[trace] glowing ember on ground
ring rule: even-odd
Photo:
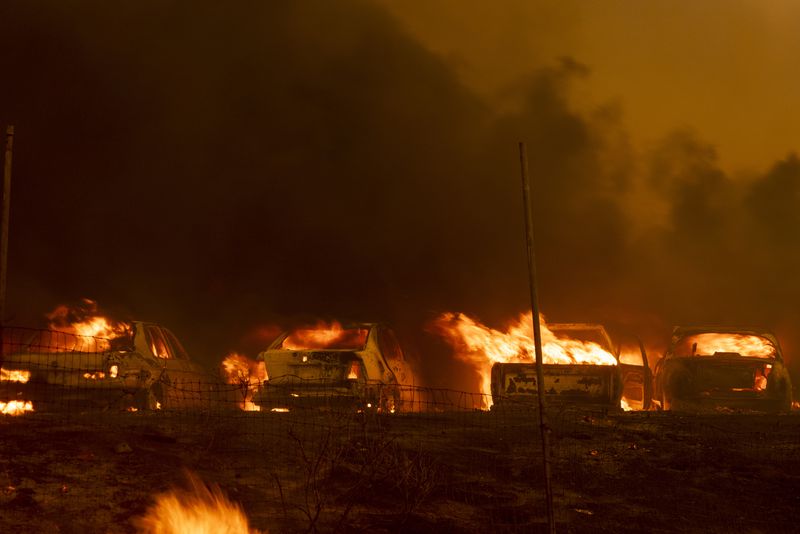
[[[0,367],[0,381],[6,381],[23,383],[27,383],[30,378],[30,371],[24,370],[8,370]]]
[[[335,321],[329,324],[322,322],[311,328],[296,329],[282,342],[281,348],[289,350],[314,350],[318,349],[341,350],[358,350],[363,348],[367,341],[368,330],[364,328],[345,328],[339,323]]]
[[[176,489],[157,496],[154,503],[141,518],[133,520],[140,534],[261,534],[260,531],[250,528],[247,518],[239,505],[229,500],[216,484],[207,485],[195,475],[187,474],[189,489]]]
[[[770,341],[763,337],[755,335],[720,333],[702,333],[682,339],[676,352],[680,351],[679,355],[713,355],[717,353],[733,353],[744,356],[770,358],[775,356],[775,348]]]
[[[236,353],[231,353],[222,361],[222,369],[227,383],[240,386],[243,398],[239,405],[241,410],[248,411],[261,411],[261,407],[252,402],[252,398],[261,386],[268,378],[264,362],[255,361],[250,359],[243,355]]]
[[[533,336],[532,313],[522,314],[519,319],[508,327],[505,332],[493,329],[461,313],[445,313],[438,317],[432,325],[434,330],[442,335],[455,349],[458,358],[473,364],[480,374],[481,380],[481,391],[489,397],[491,393],[491,368],[494,363],[522,362],[526,363],[535,361]],[[617,359],[597,343],[556,336],[548,327],[542,315],[540,319],[542,339],[543,364],[570,364],[617,365]]]
[[[11,401],[7,402],[0,402],[0,414],[16,416],[21,415],[27,412],[33,412],[34,410],[33,405],[31,401]]]

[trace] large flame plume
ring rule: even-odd
[[[253,396],[268,378],[268,375],[264,363],[252,360],[245,356],[235,352],[231,352],[222,362],[222,371],[227,383],[239,386],[241,390],[242,399],[239,403],[240,410],[249,411],[260,411],[261,407],[256,404],[252,401]]]
[[[493,329],[461,313],[447,312],[434,319],[433,329],[442,335],[454,348],[457,357],[473,365],[480,374],[481,382],[481,391],[489,400],[491,392],[491,368],[494,363],[522,362],[535,362],[533,334],[532,313],[524,313],[504,331]],[[614,355],[596,343],[556,336],[548,327],[542,314],[540,321],[542,340],[543,364],[571,364],[616,365],[617,361]]]
[[[125,335],[130,331],[130,325],[124,322],[114,320],[100,313],[97,302],[90,299],[82,299],[80,303],[74,306],[64,305],[59,305],[51,312],[45,315],[49,322],[48,327],[52,330],[75,335],[79,341],[76,341],[76,345],[72,350],[91,350],[88,346],[93,343],[103,345],[97,348],[103,350],[108,348],[107,344],[99,340],[102,339],[109,340]],[[86,345],[88,347],[82,347],[77,345]],[[95,341],[91,338],[100,338]]]
[[[216,484],[207,485],[196,475],[187,472],[188,489],[174,489],[166,493],[156,496],[154,504],[148,509],[143,517],[136,519],[134,523],[140,534],[262,534],[261,531],[250,528],[248,520],[240,506],[228,499]]]

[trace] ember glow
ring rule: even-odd
[[[713,355],[719,353],[731,353],[751,357],[771,358],[775,356],[775,348],[770,341],[763,337],[755,335],[718,333],[704,333],[685,338],[679,345],[680,355]]]
[[[239,505],[229,500],[216,484],[207,485],[195,475],[187,474],[189,489],[176,489],[157,496],[154,503],[141,518],[134,521],[140,534],[260,534],[259,530],[251,529],[247,518]]]
[[[9,370],[4,368],[0,368],[0,381],[6,381],[22,383],[27,383],[30,378],[30,371],[24,370]]]
[[[363,348],[367,341],[368,330],[363,328],[345,328],[339,323],[335,321],[331,323],[320,322],[314,327],[297,329],[291,332],[287,338],[281,343],[281,348],[289,350],[316,350],[320,349],[339,350],[358,350]]]
[[[532,317],[531,313],[523,314],[504,331],[493,329],[461,313],[444,313],[433,322],[433,329],[444,337],[454,348],[459,358],[474,365],[481,377],[481,392],[489,398],[491,393],[491,368],[494,363],[524,362],[535,362]],[[540,317],[543,357],[543,364],[562,364],[617,365],[617,359],[597,343],[556,336],[548,327],[542,315]]]
[[[33,412],[34,410],[33,405],[31,401],[13,401],[4,402],[0,401],[0,414],[15,416],[21,415],[27,412]]]
[[[252,401],[253,396],[268,378],[267,372],[264,363],[252,360],[243,355],[236,353],[231,353],[222,361],[222,371],[228,384],[236,385],[241,388],[242,395],[242,399],[239,403],[240,410],[249,411],[261,411],[261,407],[256,404]]]

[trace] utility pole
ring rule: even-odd
[[[12,155],[14,131],[14,126],[8,125],[6,131],[2,200],[2,226],[0,230],[0,328],[5,327],[6,315],[7,271],[8,261],[9,222],[10,202],[11,175],[12,163]],[[2,337],[0,334],[0,355],[2,352]]]
[[[537,278],[535,254],[532,211],[530,197],[530,186],[528,172],[527,150],[524,142],[520,142],[519,146],[526,230],[526,239],[530,296],[534,339],[537,388],[540,429],[542,447],[548,526],[549,534],[555,534],[555,519],[554,515],[549,440],[549,427],[546,420],[545,397],[543,374],[543,360],[539,305],[537,287]]]

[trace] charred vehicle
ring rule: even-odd
[[[176,336],[167,329],[152,323],[134,322],[129,324],[124,333],[111,339],[90,337],[49,330],[3,329],[3,350],[0,372],[0,402],[31,403],[35,412],[87,406],[126,409],[130,411],[204,406],[217,400],[219,394],[219,381],[191,360]]]
[[[285,332],[276,339],[269,348],[258,355],[259,366],[263,364],[266,378],[260,390],[254,397],[254,402],[264,410],[281,411],[296,407],[320,407],[345,404],[383,412],[393,412],[401,408],[403,394],[401,386],[411,381],[411,373],[400,345],[392,329],[382,324],[364,323],[343,326],[335,323],[314,328],[301,328]]]
[[[543,344],[543,361],[544,387],[547,403],[559,406],[573,405],[605,409],[646,410],[650,408],[651,394],[651,375],[645,350],[639,340],[631,337],[615,348],[610,336],[602,325],[585,323],[562,323],[543,326],[543,335],[547,338]],[[506,407],[530,404],[538,396],[536,366],[534,362],[523,362],[495,363],[491,369],[491,394],[494,407]]]
[[[771,333],[754,328],[720,327],[675,327],[667,350],[655,367],[655,398],[662,409],[695,411],[706,409],[748,409],[773,412],[790,410],[792,395],[791,383],[777,338]]]

